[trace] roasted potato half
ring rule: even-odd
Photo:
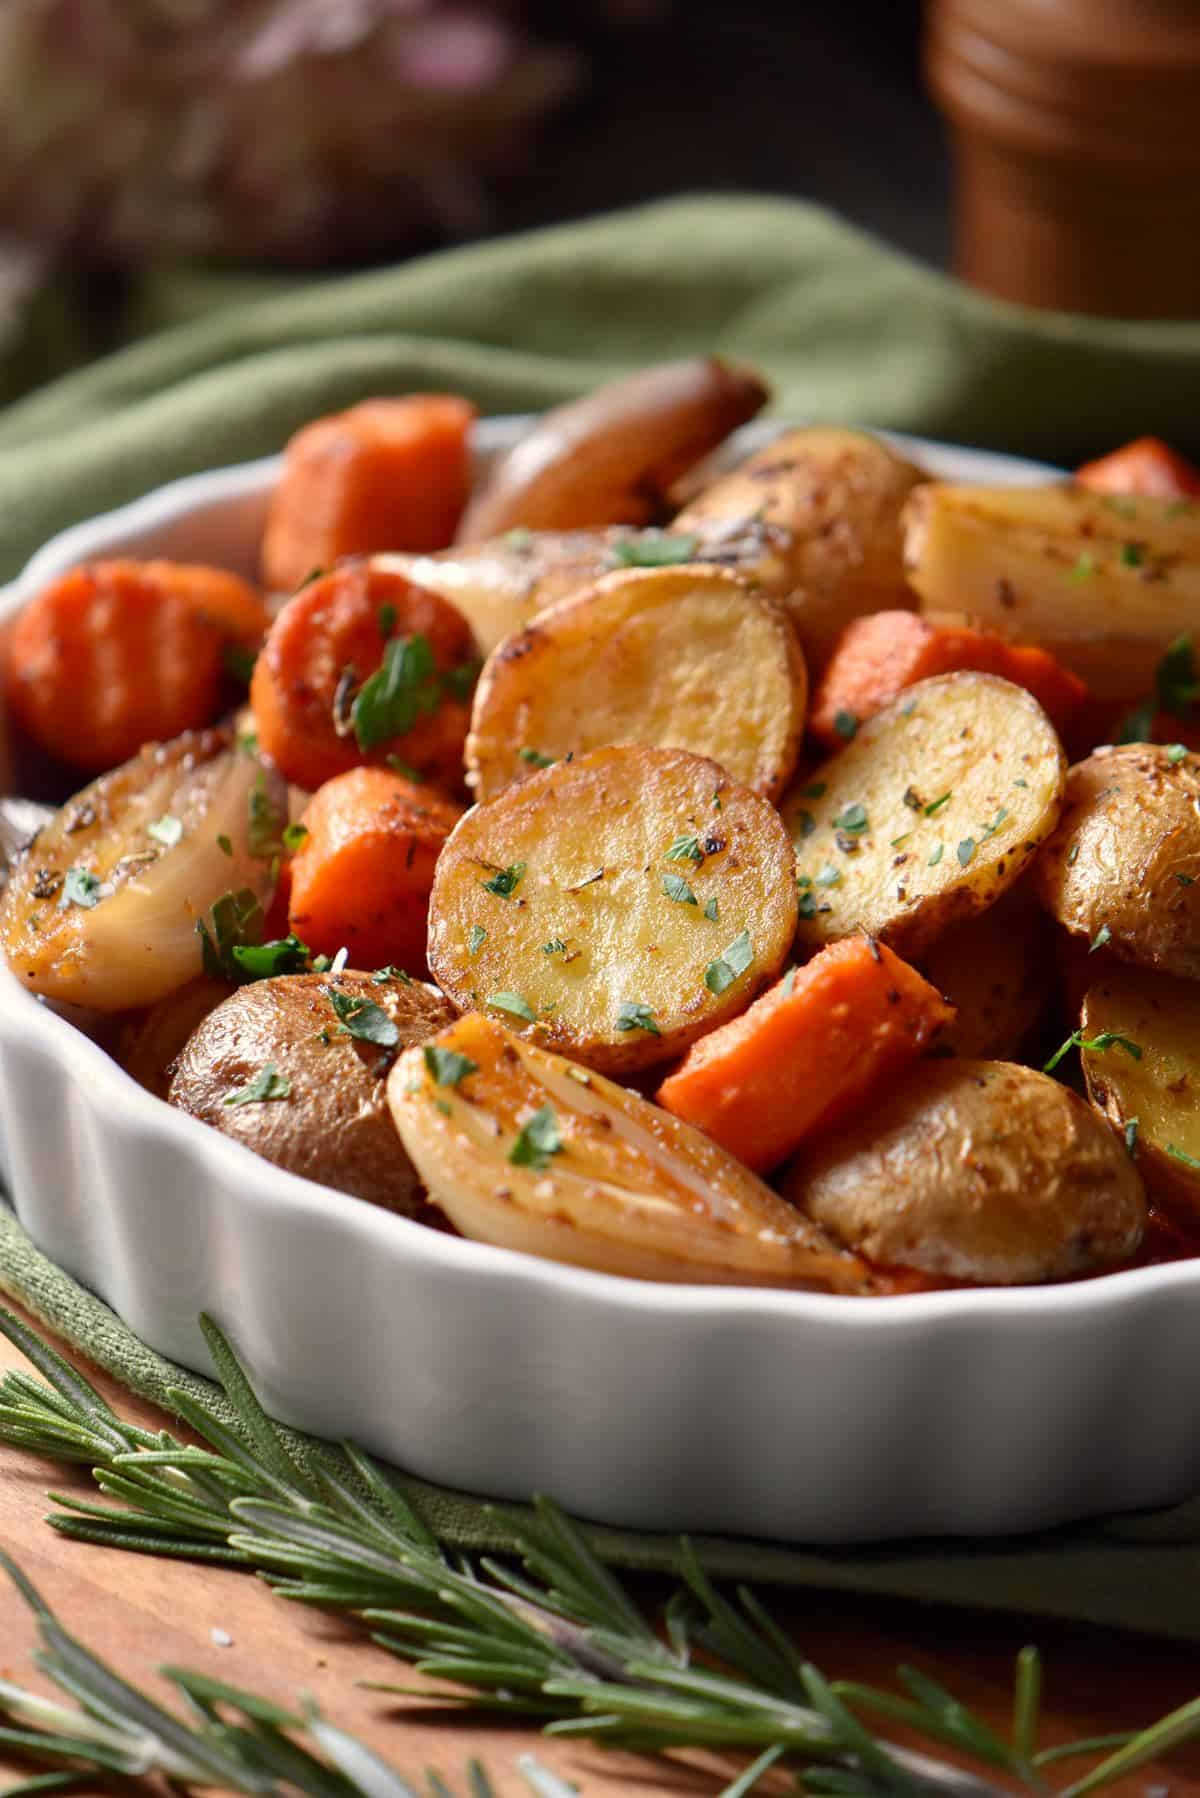
[[[1047,1076],[1011,1062],[933,1060],[915,1066],[879,1101],[793,1163],[781,1183],[784,1195],[846,1247],[881,1265],[910,1267],[941,1277],[987,1284],[1018,1284],[1064,1279],[1122,1261],[1139,1246],[1147,1208],[1141,1179],[1125,1148],[1083,1099]]]
[[[617,1275],[670,1281],[787,1285],[852,1292],[871,1290],[865,1268],[737,1161],[698,1131],[624,1088],[523,1040],[490,1019],[473,1013],[439,1033],[430,1044],[402,1055],[388,1079],[388,1100],[403,1144],[431,1194],[464,1236]]]
[[[386,1100],[386,1079],[399,1051],[432,1035],[453,1019],[453,1010],[442,996],[423,984],[348,972],[338,975],[274,976],[241,987],[206,1016],[179,1054],[168,1092],[170,1103],[209,1124],[286,1170],[394,1211],[415,1214],[421,1202],[421,1185],[396,1135]],[[267,1090],[255,1097],[256,1083]]]
[[[901,513],[909,493],[925,476],[877,439],[863,432],[821,426],[789,431],[702,491],[677,517],[671,529],[704,537],[717,525],[755,520],[763,534],[760,557],[748,572],[768,591],[781,597],[789,610],[812,674],[821,671],[841,630],[853,617],[880,610],[915,607],[903,573]]]
[[[794,770],[803,733],[807,684],[805,667],[791,625],[776,604],[751,592],[729,571],[700,565],[617,572],[555,607],[500,645],[486,664],[478,684],[466,750],[467,781],[479,799],[488,800],[550,761],[610,744],[641,743],[688,749],[711,758],[748,789],[776,799]]]
[[[1038,903],[1027,875],[990,907],[942,934],[922,959],[921,971],[957,1010],[954,1019],[938,1032],[938,1047],[965,1059],[1022,1059],[1047,1015],[1054,993],[1054,931]]]
[[[429,961],[434,977],[462,1011],[490,1009],[512,1027],[604,1071],[623,1073],[672,1058],[712,1026],[744,1009],[781,967],[795,931],[796,898],[791,847],[774,807],[736,783],[715,763],[680,749],[609,747],[551,766],[466,814],[447,841],[437,867],[430,908]]]
[[[1085,995],[1080,1027],[1083,1043],[1081,1058],[1090,1098],[1124,1136],[1151,1195],[1194,1229],[1200,1225],[1200,1037],[1196,1025],[1200,989],[1193,983],[1127,966],[1108,971]]]
[[[917,683],[863,725],[846,748],[792,790],[781,808],[797,852],[801,942],[815,946],[862,930],[883,940],[912,961],[923,955],[942,932],[987,908],[1014,884],[1058,821],[1065,775],[1065,756],[1053,727],[1032,695],[997,676],[958,672]]]
[[[1131,744],[1101,748],[1070,770],[1062,819],[1038,861],[1036,877],[1043,903],[1066,930],[1104,948],[1119,959],[1188,978],[1200,978],[1200,757],[1175,747]]]

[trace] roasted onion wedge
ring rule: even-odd
[[[203,955],[197,925],[224,894],[247,894],[265,910],[274,890],[279,829],[287,819],[287,790],[277,774],[232,746],[227,732],[190,733],[164,745],[148,745],[135,758],[89,785],[65,805],[18,856],[0,901],[0,949],[14,974],[35,993],[111,1013],[153,1004],[202,973]]]
[[[534,1046],[480,1014],[469,1014],[400,1058],[389,1077],[388,1101],[405,1148],[433,1197],[465,1236],[550,1259],[626,1276],[662,1281],[785,1285],[853,1293],[871,1290],[869,1271],[738,1162],[699,1132],[621,1086]]]
[[[761,409],[768,393],[754,372],[730,367],[715,357],[695,357],[656,365],[546,413],[496,466],[465,512],[456,540],[460,543],[476,542],[519,526],[537,530],[566,530],[619,523],[642,525],[656,522],[668,511],[668,495],[677,479]]]

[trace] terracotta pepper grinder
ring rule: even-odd
[[[1031,305],[1112,316],[1200,318],[1200,4],[1195,0],[927,0],[925,54],[926,79],[949,124],[955,168],[955,263],[958,274],[987,292]]]

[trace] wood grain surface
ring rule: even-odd
[[[740,1764],[733,1759],[692,1754],[669,1763],[543,1739],[535,1731],[363,1690],[358,1681],[418,1683],[407,1667],[365,1641],[356,1627],[279,1599],[250,1574],[161,1560],[69,1542],[45,1526],[47,1489],[89,1492],[87,1472],[62,1469],[0,1445],[0,1539],[75,1634],[122,1672],[169,1702],[173,1693],[154,1671],[168,1662],[199,1669],[288,1703],[309,1692],[332,1719],[358,1734],[414,1783],[431,1767],[459,1790],[468,1758],[481,1757],[504,1798],[527,1792],[516,1771],[517,1757],[528,1751],[581,1788],[582,1798],[608,1798],[617,1793],[695,1795],[717,1792]],[[897,1662],[910,1661],[945,1682],[1003,1732],[1007,1729],[1013,1655],[1024,1642],[1036,1639],[1046,1655],[1046,1738],[1058,1741],[1136,1726],[1200,1693],[1200,1655],[1191,1647],[1111,1632],[834,1594],[772,1594],[772,1606],[802,1649],[828,1675],[889,1684]],[[23,1604],[6,1584],[0,1586],[0,1674],[36,1689],[50,1690],[29,1659],[36,1635]],[[1142,1771],[1113,1790],[1130,1796],[1168,1785],[1172,1798],[1200,1798],[1200,1746]],[[154,1429],[169,1421],[73,1356],[120,1414]],[[664,1582],[645,1578],[632,1583],[649,1607],[662,1599]],[[0,1370],[25,1365],[16,1350],[0,1337]],[[26,1769],[0,1757],[0,1791]],[[782,1791],[787,1782],[773,1778],[760,1789]]]

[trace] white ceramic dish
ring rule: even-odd
[[[826,1544],[901,1535],[1016,1532],[1099,1511],[1168,1503],[1200,1488],[1200,1260],[1059,1287],[949,1292],[870,1302],[777,1291],[644,1284],[567,1268],[437,1233],[284,1173],[137,1088],[98,1047],[40,1005],[0,969],[0,1158],[21,1219],[44,1251],[102,1296],[146,1342],[183,1364],[208,1368],[197,1313],[209,1309],[233,1336],[267,1405],[279,1418],[320,1434],[347,1435],[425,1478],[504,1498],[546,1491],[579,1515],[645,1528],[723,1531]],[[153,552],[251,569],[274,460],[187,479],[53,540],[0,603],[0,622],[46,579],[88,555]],[[939,474],[988,481],[1040,478],[1048,471],[1009,459],[910,442],[906,448]],[[481,455],[512,439],[513,420],[481,427]],[[777,427],[742,432],[741,451]]]

